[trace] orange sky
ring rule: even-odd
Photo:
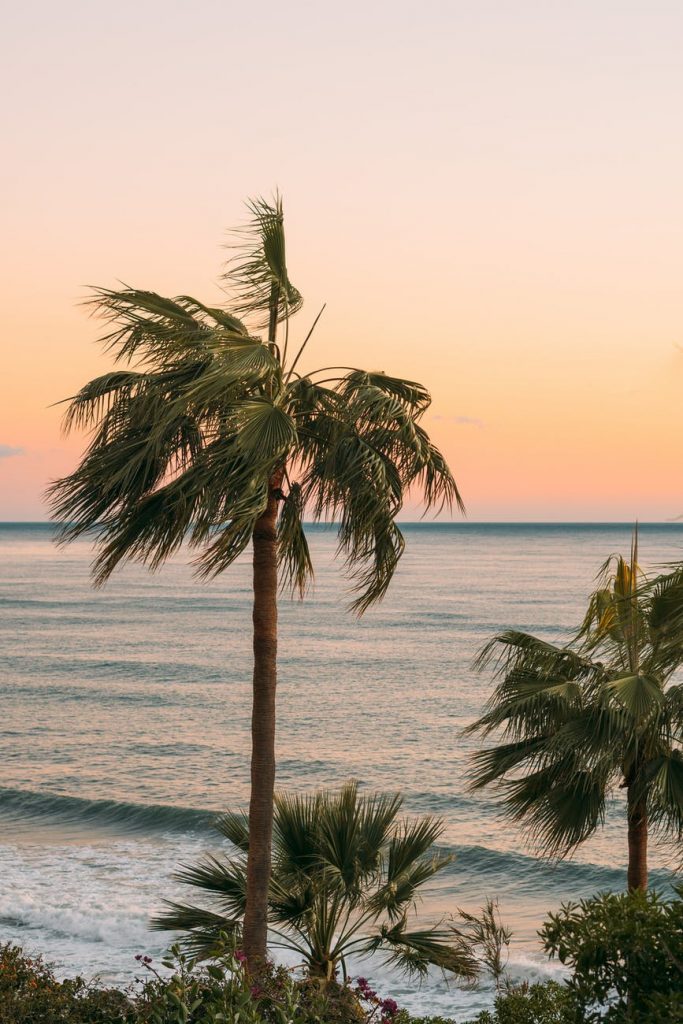
[[[449,457],[473,519],[665,519],[683,513],[682,410],[683,135],[681,129],[683,10],[679,3],[481,1],[262,4],[250,11],[227,0],[137,0],[108,4],[16,4],[2,39],[3,139],[12,146],[3,166],[0,427],[0,520],[45,518],[41,495],[47,480],[72,468],[83,440],[61,438],[56,402],[109,365],[93,343],[99,328],[78,306],[88,283],[111,286],[118,280],[172,294],[191,293],[215,302],[225,229],[241,220],[243,197],[279,186],[285,195],[291,276],[308,300],[299,322],[302,333],[324,300],[328,307],[309,349],[312,364],[357,364],[419,379],[435,397],[426,424]]]

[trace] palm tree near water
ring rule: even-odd
[[[251,216],[226,276],[235,301],[231,310],[209,306],[187,295],[172,299],[138,289],[97,290],[92,303],[111,326],[104,340],[120,367],[88,383],[69,403],[65,428],[91,428],[92,438],[76,470],[51,486],[52,515],[62,524],[61,541],[70,541],[93,530],[98,553],[92,570],[96,584],[103,584],[120,563],[133,558],[156,569],[187,540],[199,553],[195,567],[202,578],[223,572],[251,544],[253,555],[253,679],[251,781],[244,948],[252,967],[265,958],[273,810],[278,587],[303,595],[314,574],[302,519],[305,511],[315,520],[329,518],[338,522],[338,547],[356,594],[352,607],[359,615],[385,594],[405,545],[396,520],[408,488],[421,492],[427,508],[461,506],[460,493],[444,459],[419,422],[431,399],[423,385],[384,374],[343,366],[302,373],[301,358],[313,329],[294,350],[289,323],[303,303],[287,272],[282,204],[278,196],[273,203],[258,198],[248,204]]]
[[[583,623],[569,646],[558,646],[523,632],[507,631],[493,638],[479,656],[479,668],[494,663],[499,681],[485,714],[467,730],[487,736],[498,734],[503,741],[474,755],[473,784],[476,789],[496,783],[502,790],[504,806],[511,819],[525,823],[529,833],[550,855],[564,855],[585,841],[604,820],[606,800],[614,791],[625,790],[629,890],[648,888],[647,848],[650,831],[679,841],[683,836],[683,686],[672,678],[683,662],[683,569],[646,583],[638,566],[638,535],[635,531],[630,560],[613,555],[601,569],[598,589],[591,596]]]
[[[468,941],[453,929],[441,925],[411,927],[411,913],[424,885],[450,863],[453,856],[432,849],[444,832],[443,822],[428,816],[412,819],[399,818],[402,802],[400,795],[359,794],[357,784],[351,782],[336,792],[323,791],[310,796],[280,793],[275,798],[272,875],[269,896],[269,921],[275,944],[290,950],[303,961],[310,976],[334,981],[341,966],[346,975],[347,960],[378,954],[389,964],[423,976],[432,965],[463,978],[473,978],[478,970]],[[185,931],[185,947],[193,956],[210,957],[220,948],[223,934],[234,935],[245,914],[249,827],[246,815],[231,812],[216,820],[216,831],[231,844],[233,856],[207,856],[197,865],[184,867],[176,877],[210,898],[209,907],[167,902],[168,909],[154,920],[155,928]]]

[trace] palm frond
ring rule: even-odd
[[[231,919],[243,917],[246,905],[246,864],[243,860],[220,858],[207,854],[197,865],[184,865],[174,876],[180,882],[200,889],[216,897],[222,913]]]
[[[540,846],[546,854],[552,857],[564,857],[586,840],[604,822],[606,780],[598,774],[578,768],[575,760],[571,758],[551,763],[521,778],[506,782],[505,811],[515,822],[523,822],[528,837]]]
[[[276,877],[300,879],[318,874],[321,870],[319,833],[320,829],[319,819],[323,797],[321,795],[305,796],[283,792],[278,792],[275,797],[275,812],[273,830],[273,855],[277,866],[275,873]]]
[[[377,890],[372,902],[372,907],[385,912],[391,922],[401,919],[409,908],[416,903],[425,884],[454,860],[453,855],[444,853],[423,857],[405,865],[401,871],[392,871],[390,880],[388,872],[385,884]]]
[[[212,310],[189,296],[182,296],[171,299],[150,291],[125,287],[119,290],[95,288],[90,303],[95,312],[111,324],[113,328],[101,339],[106,348],[113,351],[116,361],[129,361],[135,358],[154,361],[157,366],[172,364],[182,359],[205,352],[208,341],[217,334],[223,336],[248,337],[248,332],[240,319],[222,311],[217,319]]]
[[[679,749],[665,751],[652,761],[648,767],[648,813],[651,825],[665,835],[673,836],[679,843],[683,838],[683,752]]]
[[[200,907],[164,901],[167,909],[151,919],[150,926],[153,930],[162,931],[173,930],[185,933],[180,943],[186,954],[194,959],[204,960],[223,955],[225,951],[225,936],[239,936],[241,926],[239,921],[230,919]]]
[[[569,647],[557,645],[518,630],[507,630],[495,636],[483,646],[474,663],[475,670],[481,671],[493,665],[495,676],[505,675],[513,668],[523,667],[529,671],[533,670],[547,678],[573,678],[593,671],[593,665]]]
[[[266,506],[268,497],[268,481],[265,476],[260,480],[252,481],[244,504],[252,507],[252,511],[247,507],[243,513],[237,515],[223,528],[217,531],[214,540],[205,547],[202,553],[194,562],[198,576],[204,579],[213,578],[227,569],[247,547],[252,538],[255,525]]]
[[[101,422],[110,411],[114,402],[124,397],[130,403],[133,395],[144,387],[147,378],[145,374],[137,371],[120,370],[110,372],[92,380],[80,390],[78,394],[67,400],[69,405],[63,420],[63,431],[68,434],[74,429],[87,429]]]
[[[281,197],[277,194],[271,202],[259,196],[246,203],[251,218],[247,224],[237,232],[236,255],[227,263],[224,281],[234,290],[236,301],[236,312],[241,315],[255,316],[258,326],[268,326],[273,308],[278,321],[290,316],[300,309],[303,299],[289,279],[286,260],[283,206]]]
[[[606,685],[607,690],[636,721],[641,722],[649,716],[659,711],[664,701],[664,694],[659,680],[644,674],[624,674],[611,679]]]
[[[493,783],[500,782],[521,767],[529,768],[545,761],[548,756],[548,744],[551,737],[541,734],[537,735],[531,734],[523,739],[508,743],[502,743],[493,747],[476,751],[472,756],[472,763],[469,774],[469,781],[472,789],[481,789]]]
[[[278,522],[278,552],[281,586],[303,598],[314,576],[313,566],[305,533],[303,519],[305,508],[300,484],[295,482],[289,485],[288,493],[281,504]]]
[[[296,429],[292,420],[282,409],[265,398],[261,399],[254,398],[240,403],[232,410],[237,422],[237,433],[239,446],[247,458],[270,464],[279,458],[283,458],[296,440]]]
[[[416,415],[425,411],[431,403],[431,395],[425,387],[419,383],[390,376],[382,372],[369,372],[361,370],[353,370],[342,381],[342,393],[355,398],[376,391],[391,397],[396,400],[404,407]]]
[[[428,816],[424,816],[417,820],[405,820],[397,826],[388,847],[387,864],[387,883],[392,884],[418,861],[425,856],[443,835],[445,827],[443,820]]]
[[[249,845],[249,834],[248,815],[243,812],[227,811],[215,819],[214,826],[217,832],[225,838],[242,852],[247,854]]]
[[[218,914],[201,907],[164,900],[163,904],[167,909],[152,917],[150,924],[151,930],[160,931],[170,930],[179,931],[204,931],[212,933],[217,938],[220,931],[230,931],[231,923],[227,921],[224,915]]]
[[[455,975],[462,979],[474,979],[478,973],[478,967],[475,959],[464,943],[457,940],[450,931],[437,927],[409,930],[404,919],[391,926],[384,926],[374,938],[368,942],[368,952],[383,952],[386,965],[396,967],[412,976],[426,977],[430,967],[436,967],[447,973]]]

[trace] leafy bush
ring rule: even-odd
[[[254,980],[246,969],[244,955],[223,935],[213,963],[201,965],[174,947],[159,972],[148,957],[137,957],[147,978],[127,992],[90,985],[80,978],[59,982],[41,957],[29,958],[11,944],[0,946],[0,1024],[262,1024],[457,1024],[440,1016],[412,1016],[389,998],[381,998],[363,977],[343,984],[314,975],[296,979],[286,968],[270,965]],[[668,899],[653,892],[598,896],[578,904],[567,904],[549,918],[541,933],[546,952],[559,958],[572,972],[566,983],[508,985],[496,998],[493,1010],[480,1013],[470,1024],[679,1024],[683,1021],[683,891]]]
[[[415,1017],[402,1010],[396,1020],[395,1024],[458,1024],[451,1018],[445,1018],[442,1016],[425,1016]]]
[[[61,982],[57,981],[50,967],[39,957],[32,958],[25,956],[19,948],[8,943],[0,946],[0,1024],[56,1024],[63,1021],[72,1024],[131,1024],[138,1019],[131,998],[117,989],[100,987],[87,983],[79,977]]]
[[[245,969],[245,958],[239,951],[225,952],[211,964],[199,965],[175,947],[172,951],[173,957],[163,961],[163,967],[174,971],[170,977],[164,977],[152,967],[149,958],[142,958],[152,975],[143,988],[138,1001],[138,1024],[213,1024],[218,1021],[238,1024],[400,1024],[400,1010],[393,999],[380,997],[363,977],[343,984],[313,976],[297,979],[284,967],[268,964],[255,982]]]
[[[654,892],[600,895],[577,904],[564,904],[557,914],[550,915],[541,933],[546,951],[571,968],[572,974],[568,984],[582,1021],[599,1021],[608,1024],[636,1021],[641,1024],[680,1024],[683,1018],[683,889],[679,889],[675,898],[666,899]]]
[[[543,984],[523,985],[512,988],[504,994],[497,996],[494,1011],[480,1013],[472,1024],[582,1024],[582,1018],[576,1016],[575,1003],[567,987],[554,982],[548,982]]]
[[[146,978],[140,980],[136,989],[125,992],[88,984],[80,978],[59,982],[43,959],[26,957],[19,948],[8,944],[0,948],[0,1024],[199,1024],[370,1024],[411,1024],[392,999],[381,999],[364,978],[343,985],[317,978],[294,979],[286,968],[269,965],[255,982],[246,971],[242,953],[228,950],[212,964],[199,966],[175,947],[170,957],[161,962],[166,975],[157,970],[149,957],[137,957]]]

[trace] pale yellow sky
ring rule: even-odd
[[[672,2],[498,0],[260,4],[257,8],[229,1],[122,0],[114,6],[70,0],[58,5],[34,0],[8,14],[0,54],[4,106],[0,125],[8,154],[0,167],[2,193],[0,447],[0,519],[45,519],[41,496],[47,480],[72,468],[83,441],[59,436],[59,411],[48,407],[109,365],[94,344],[99,328],[78,305],[88,283],[112,286],[118,281],[215,301],[226,228],[242,219],[241,199],[279,186],[285,195],[291,275],[308,300],[299,324],[303,333],[324,300],[328,306],[310,349],[312,364],[357,364],[419,379],[435,397],[426,424],[449,457],[473,519],[665,519],[682,513],[683,341],[681,270],[683,259],[682,6]]]

